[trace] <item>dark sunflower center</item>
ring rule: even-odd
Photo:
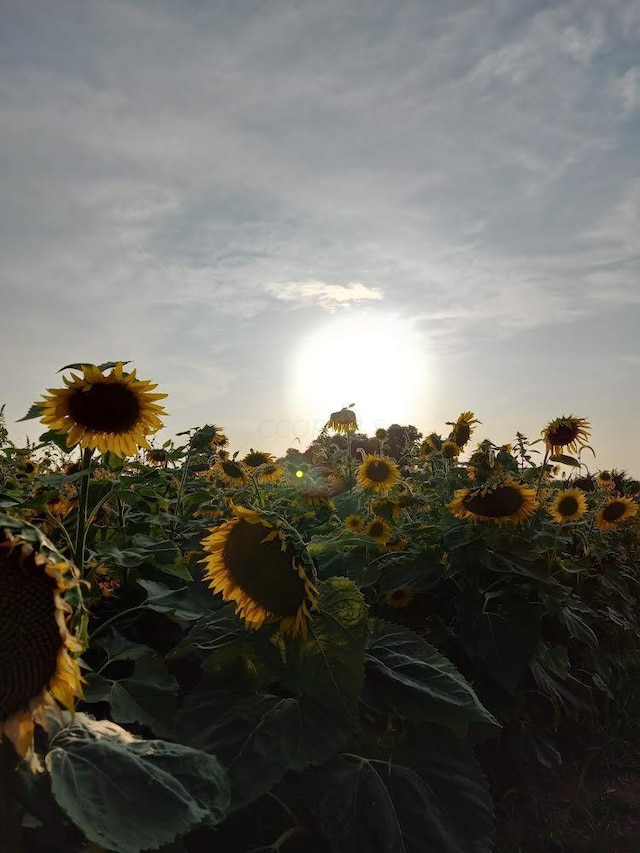
[[[524,502],[524,498],[519,489],[513,486],[500,486],[488,491],[484,495],[479,492],[472,493],[463,499],[463,505],[465,509],[475,514],[492,518],[500,518],[509,516],[522,508]]]
[[[262,523],[252,524],[241,518],[232,526],[225,544],[223,555],[226,568],[233,581],[238,584],[246,595],[275,616],[282,617],[295,615],[305,598],[305,582],[299,577],[290,553],[281,550],[281,541],[279,537],[267,542],[261,541],[274,529],[265,527]]]
[[[269,462],[269,460],[265,454],[259,453],[253,453],[247,455],[244,460],[245,464],[253,468],[265,464]]]
[[[614,501],[605,507],[602,513],[602,518],[608,522],[614,522],[623,517],[626,511],[626,505],[619,501]]]
[[[126,433],[138,423],[140,415],[140,405],[137,395],[128,385],[117,383],[96,383],[86,391],[77,390],[70,396],[68,402],[69,414],[78,425],[95,432],[118,434]]]
[[[565,446],[572,443],[577,438],[578,434],[577,429],[570,425],[560,424],[549,430],[548,439],[551,444],[555,446]]]
[[[453,441],[458,447],[462,447],[466,444],[470,437],[471,433],[469,425],[466,422],[455,425]]]
[[[568,495],[570,496],[564,496],[559,502],[557,506],[559,513],[564,516],[569,516],[575,514],[579,508],[579,503],[575,496]]]
[[[449,459],[454,458],[457,454],[458,449],[457,445],[451,443],[447,443],[443,445],[442,452],[443,457]]]
[[[243,473],[242,469],[239,464],[231,461],[222,461],[221,466],[223,471],[230,477],[236,479],[243,479]]]
[[[389,478],[391,471],[389,465],[385,462],[381,460],[375,460],[368,463],[366,469],[366,477],[373,482],[379,483],[383,483]]]
[[[374,538],[381,536],[384,532],[384,528],[382,522],[373,522],[369,529],[369,535]]]
[[[61,639],[55,616],[56,612],[54,597],[55,581],[44,573],[43,569],[35,565],[32,559],[23,560],[17,548],[10,554],[3,549],[0,553],[0,676],[0,721],[19,711],[28,709],[29,702],[48,686],[56,671],[58,652],[61,646]]]

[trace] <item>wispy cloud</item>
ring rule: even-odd
[[[366,286],[359,282],[351,282],[345,285],[331,284],[320,281],[310,280],[312,281],[271,283],[266,286],[265,291],[279,300],[301,304],[317,305],[329,311],[333,311],[338,307],[366,301],[378,301],[383,299],[383,291],[379,288]]]

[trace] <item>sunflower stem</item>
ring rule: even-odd
[[[537,500],[540,488],[545,473],[546,463],[549,455],[549,451],[550,450],[546,449],[540,472],[536,486],[536,490],[534,499]]]
[[[347,430],[347,456],[348,472],[349,494],[351,494],[353,485],[352,478],[352,467],[351,444],[351,432]]]
[[[93,454],[93,449],[84,447],[82,459],[82,475],[80,485],[80,489],[78,511],[78,520],[76,534],[74,553],[74,562],[81,573],[84,565],[84,555],[85,533],[88,505],[88,496],[91,468],[91,458]]]

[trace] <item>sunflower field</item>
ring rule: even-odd
[[[578,746],[631,731],[640,709],[639,483],[620,471],[588,471],[590,425],[587,419],[566,414],[548,422],[534,442],[519,432],[510,444],[471,443],[478,421],[469,410],[427,437],[397,425],[362,436],[352,406],[329,414],[326,426],[308,449],[278,458],[263,448],[240,457],[217,424],[194,428],[161,446],[153,438],[162,425],[166,397],[122,362],[68,365],[62,387],[52,389],[27,412],[47,429],[36,444],[14,445],[0,414],[0,847],[3,853],[266,851],[273,853],[486,853],[497,849],[496,806],[506,791],[525,784],[531,769],[556,766]]]

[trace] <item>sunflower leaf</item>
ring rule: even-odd
[[[20,422],[41,417],[43,413],[45,408],[43,404],[35,403],[29,409],[26,415],[16,421],[16,422]]]
[[[286,653],[287,664],[283,673],[283,678],[287,686],[319,701],[329,708],[336,708],[354,717],[364,681],[364,652],[367,636],[367,609],[362,594],[353,581],[344,577],[334,577],[321,584],[318,604],[312,615],[306,640],[289,640]]]
[[[335,756],[319,768],[308,769],[299,780],[298,788],[332,849],[345,853],[384,853],[391,850],[412,853],[488,853],[494,849],[495,832],[493,804],[486,780],[469,746],[446,731],[435,726],[421,728],[390,754],[373,757],[353,754]]]
[[[549,457],[549,461],[562,464],[573,467],[580,467],[580,462],[576,459],[570,456],[562,454],[554,454]]]
[[[377,713],[385,715],[393,714],[418,722],[434,722],[450,728],[456,734],[465,735],[470,724],[481,724],[496,732],[500,725],[481,703],[470,685],[446,657],[412,631],[396,624],[375,620],[366,657],[366,678],[363,701]]]
[[[94,720],[86,715],[78,714],[74,725],[61,730],[51,741],[45,760],[51,776],[52,792],[57,802],[89,840],[120,853],[138,853],[142,850],[156,850],[202,824],[216,825],[226,816],[229,800],[229,786],[225,771],[215,757],[183,745],[157,740],[143,741],[134,738],[114,723]]]

